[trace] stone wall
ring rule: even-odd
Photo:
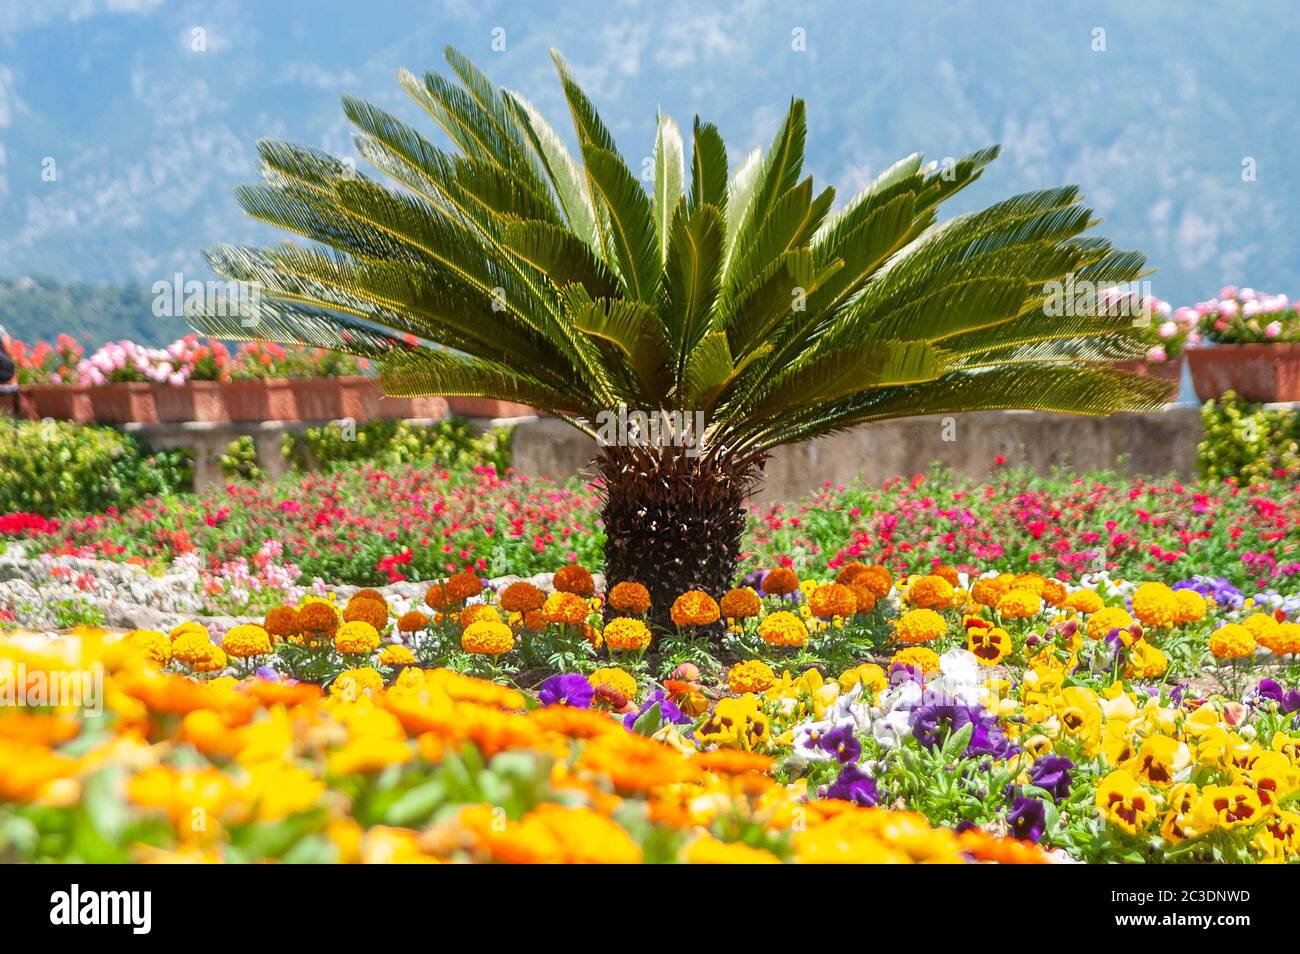
[[[907,418],[863,426],[825,438],[778,449],[767,463],[765,484],[757,499],[761,502],[794,500],[829,481],[838,486],[859,477],[870,484],[927,470],[935,462],[943,463],[962,476],[985,478],[998,455],[1012,463],[1027,463],[1042,473],[1062,464],[1079,469],[1117,467],[1132,475],[1175,475],[1186,480],[1195,475],[1197,446],[1202,432],[1198,406],[1172,405],[1160,412],[1091,417],[1018,411],[978,412],[947,416]],[[523,475],[564,480],[584,470],[596,452],[595,442],[559,421],[543,419],[518,424],[512,446],[514,469]]]

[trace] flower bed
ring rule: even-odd
[[[886,567],[853,562],[831,577],[804,580],[781,566],[726,594],[683,593],[672,609],[679,629],[652,644],[644,589],[627,582],[601,597],[590,574],[573,564],[555,575],[551,594],[521,581],[491,591],[473,574],[455,574],[430,587],[420,603],[392,604],[375,591],[303,599],[217,637],[193,622],[166,633],[138,630],[118,638],[84,626],[57,642],[26,634],[0,635],[0,688],[15,692],[14,667],[52,687],[55,673],[101,674],[106,720],[90,721],[72,704],[0,711],[0,860],[577,861],[799,862],[1294,861],[1300,858],[1299,599],[1248,599],[1220,581],[1120,584],[1103,577],[1068,585],[1034,574],[967,575],[949,567],[897,580]],[[125,811],[96,811],[118,788],[126,794]],[[721,616],[725,636],[706,635]]]

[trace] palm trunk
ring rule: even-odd
[[[603,481],[603,522],[606,535],[606,590],[625,580],[643,584],[651,594],[650,625],[658,631],[672,631],[670,608],[677,596],[691,589],[700,589],[719,599],[734,583],[746,517],[744,504],[761,476],[762,463],[741,463],[725,458],[688,457],[680,448],[604,447],[596,462]]]

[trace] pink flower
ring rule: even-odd
[[[1276,338],[1282,333],[1282,323],[1279,321],[1273,321],[1264,327],[1264,335],[1268,338]]]
[[[1171,321],[1167,321],[1160,324],[1158,331],[1159,337],[1166,340],[1174,337],[1178,334],[1179,328],[1175,322]]]
[[[1163,346],[1157,345],[1149,349],[1146,355],[1146,362],[1153,364],[1164,363],[1167,359],[1167,354]]]

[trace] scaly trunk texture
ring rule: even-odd
[[[685,590],[700,589],[719,599],[734,583],[746,517],[744,503],[761,478],[762,463],[741,463],[725,458],[688,457],[680,448],[604,447],[596,463],[603,481],[603,522],[606,535],[606,592],[619,582],[636,581],[647,587],[652,601],[648,620],[655,631],[672,631],[671,605]]]

